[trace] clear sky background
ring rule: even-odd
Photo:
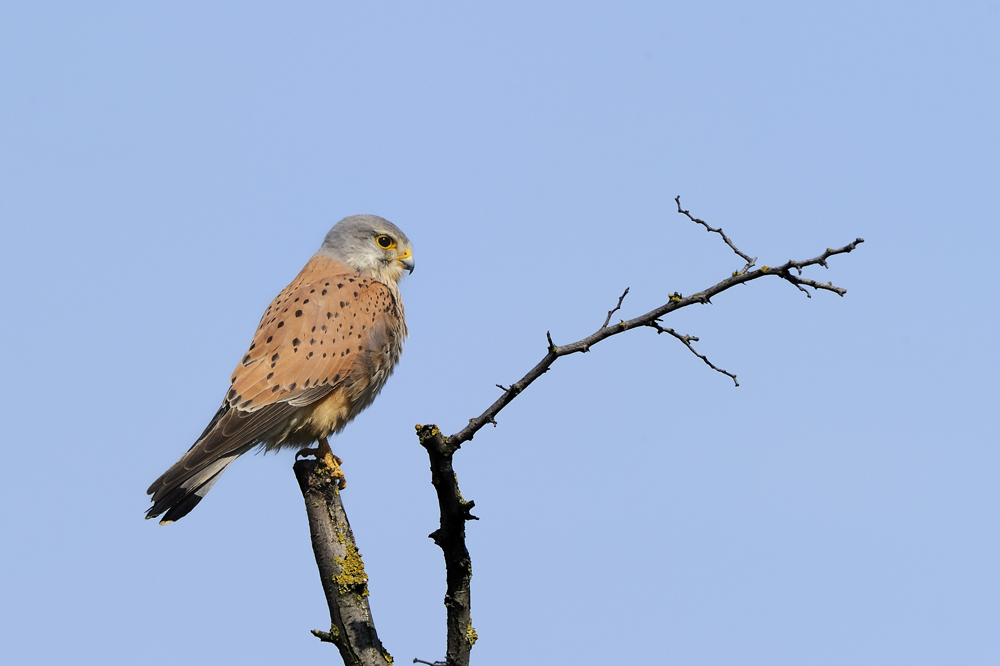
[[[344,499],[370,575],[371,602],[380,635],[399,664],[444,656],[444,560],[428,536],[439,520],[427,463],[412,426],[432,422],[454,433],[543,356],[547,329],[559,345],[594,332],[626,286],[622,317],[636,317],[677,292],[698,292],[743,266],[722,241],[676,213],[673,196],[766,265],[808,258],[862,236],[866,244],[807,276],[846,287],[846,298],[823,292],[810,299],[776,279],[761,280],[671,317],[664,324],[701,338],[698,349],[740,378],[739,389],[673,340],[639,329],[560,362],[457,455],[461,486],[482,520],[469,525],[477,664],[994,664],[1000,659],[1000,455],[996,433],[1000,144],[1000,2],[986,2],[409,3],[3,3],[0,7],[0,243],[3,457],[0,493],[0,651],[10,664],[337,664],[337,652],[307,633],[329,627],[290,454],[243,457],[190,516],[168,528],[143,519],[146,487],[188,448],[215,412],[266,305],[302,267],[331,225],[346,214],[376,213],[396,222],[412,239],[418,269],[402,285],[411,334],[399,368],[376,403],[333,442],[349,479]]]

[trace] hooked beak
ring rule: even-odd
[[[397,261],[399,261],[408,272],[412,274],[415,267],[415,263],[413,259],[411,250],[408,249],[397,257]]]

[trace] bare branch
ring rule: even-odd
[[[620,309],[622,304],[625,297],[629,291],[627,287],[619,299],[617,305],[610,311],[609,311],[602,327],[603,328],[607,327],[613,314]]]
[[[471,622],[471,559],[465,543],[465,522],[479,519],[470,513],[475,503],[464,499],[460,491],[452,460],[459,446],[453,446],[450,440],[445,438],[437,427],[432,425],[423,426],[417,425],[416,429],[420,443],[429,454],[432,480],[438,498],[441,519],[439,529],[429,535],[442,550],[446,565],[447,590],[444,602],[447,610],[447,654],[445,663],[449,666],[468,666],[471,648],[478,638]]]
[[[391,659],[378,638],[371,614],[368,598],[367,575],[340,497],[337,479],[332,476],[322,461],[299,460],[293,468],[305,501],[314,552],[331,615],[331,626],[329,632],[313,630],[313,635],[336,646],[346,666],[389,666]]]
[[[693,217],[688,211],[681,208],[680,199],[679,195],[674,199],[677,205],[678,213],[684,214],[692,221],[703,226],[710,232],[718,233],[734,252],[747,262],[745,267],[739,273],[745,273],[755,265],[756,257],[752,258],[740,251],[722,230],[721,228],[712,228],[704,221],[698,218]]]
[[[418,438],[430,457],[433,484],[437,492],[441,517],[441,527],[430,535],[444,552],[447,572],[447,657],[445,662],[428,662],[417,659],[412,662],[433,666],[468,666],[470,651],[477,637],[470,620],[470,595],[471,561],[465,542],[465,522],[476,519],[470,512],[475,503],[462,499],[452,461],[454,453],[488,423],[496,425],[495,416],[527,387],[547,371],[559,357],[589,351],[591,346],[610,337],[638,327],[649,327],[677,338],[696,356],[714,370],[731,378],[739,386],[736,375],[716,366],[690,344],[699,341],[697,337],[679,334],[671,328],[661,327],[661,317],[692,304],[709,304],[712,297],[735,286],[771,275],[784,279],[805,292],[803,285],[844,295],[845,289],[799,277],[803,268],[817,264],[827,267],[826,260],[833,255],[852,252],[863,240],[859,239],[839,249],[828,249],[818,257],[803,261],[790,261],[780,266],[751,270],[757,260],[741,252],[720,229],[715,229],[681,208],[679,195],[676,199],[679,212],[712,232],[720,234],[733,251],[747,262],[744,269],[701,292],[685,297],[678,293],[670,293],[665,304],[638,317],[609,326],[612,316],[619,310],[629,290],[625,290],[598,330],[586,338],[565,346],[555,346],[550,332],[546,332],[547,348],[545,356],[518,381],[509,386],[495,385],[504,392],[484,413],[470,420],[466,427],[449,437],[444,437],[436,426],[417,426]]]
[[[716,366],[709,361],[707,357],[696,351],[691,343],[699,341],[698,337],[686,335],[681,335],[671,328],[664,328],[656,321],[647,324],[656,330],[658,334],[666,333],[678,339],[696,356],[705,362],[711,368],[720,373],[728,376],[733,379],[735,386],[739,386],[736,375],[729,372]]]
[[[586,352],[595,344],[610,337],[638,327],[648,326],[669,313],[694,304],[710,303],[711,298],[735,286],[773,275],[790,282],[801,289],[801,285],[807,285],[819,290],[827,290],[842,296],[848,292],[829,283],[823,284],[790,274],[793,269],[798,271],[812,265],[826,265],[826,260],[835,255],[849,253],[865,241],[859,238],[847,245],[834,249],[829,248],[820,256],[801,261],[791,260],[777,267],[764,266],[759,269],[742,272],[735,272],[729,277],[701,292],[685,297],[678,293],[670,294],[668,302],[652,311],[613,326],[603,326],[590,336],[573,343],[556,347],[551,341],[551,335],[547,333],[549,345],[546,355],[523,377],[511,386],[481,415],[470,420],[466,427],[447,439],[456,449],[463,443],[472,439],[476,432],[488,423],[495,423],[494,417],[528,386],[546,372],[557,358],[571,354]],[[735,379],[732,375],[708,364],[713,368]]]

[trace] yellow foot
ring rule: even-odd
[[[326,465],[331,475],[337,482],[339,490],[344,490],[346,487],[346,478],[340,466],[340,464],[344,461],[331,453],[326,453],[322,459]]]
[[[343,472],[340,466],[343,461],[338,457],[333,455],[326,438],[320,438],[318,441],[318,446],[314,449],[305,448],[296,453],[296,457],[314,456],[317,461],[322,461],[326,466],[330,474],[337,482],[339,491],[345,489],[346,485],[346,480]]]

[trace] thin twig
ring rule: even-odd
[[[602,327],[603,328],[607,327],[613,314],[620,309],[624,299],[629,292],[629,288],[626,288],[622,295],[619,297],[617,305],[610,311],[609,311]]]
[[[738,249],[728,236],[723,232],[721,228],[713,228],[704,221],[698,218],[693,217],[688,211],[681,208],[680,197],[679,194],[675,199],[679,213],[686,215],[692,221],[703,226],[710,232],[718,233],[734,252],[747,262],[741,273],[745,273],[754,266],[757,258],[752,258],[747,255]]]
[[[716,366],[708,360],[708,358],[696,351],[691,343],[699,341],[698,337],[686,335],[681,335],[671,328],[665,328],[655,321],[647,325],[657,330],[657,334],[666,333],[680,340],[693,354],[699,358],[711,368],[720,373],[730,377],[734,382],[735,386],[739,386],[736,375]]]

